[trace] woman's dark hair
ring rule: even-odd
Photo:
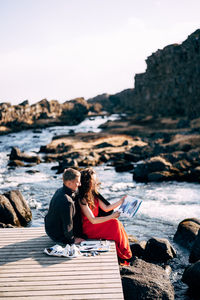
[[[81,185],[79,188],[79,197],[81,204],[85,205],[85,200],[89,206],[89,207],[94,208],[95,204],[94,203],[94,196],[98,194],[96,184],[94,188],[93,187],[93,182],[92,175],[96,174],[94,170],[91,168],[87,168],[82,171],[81,172]]]

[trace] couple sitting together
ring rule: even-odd
[[[68,244],[79,243],[85,239],[99,239],[114,240],[116,245],[117,253],[119,260],[127,260],[131,259],[132,255],[128,240],[128,237],[122,224],[118,219],[120,212],[113,212],[113,210],[121,205],[126,197],[124,197],[112,204],[105,200],[98,191],[98,182],[95,171],[91,168],[87,168],[80,172],[71,168],[69,168],[64,170],[63,179],[63,187],[56,191],[51,201],[47,215],[45,217],[45,229],[48,236],[56,243]]]

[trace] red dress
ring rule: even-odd
[[[87,217],[82,213],[82,219],[83,233],[86,234],[89,239],[101,239],[114,240],[116,245],[117,253],[118,256],[123,259],[128,259],[132,257],[132,253],[129,245],[127,233],[126,233],[124,228],[121,222],[117,219],[113,219],[103,222],[104,223],[93,224],[89,221]],[[95,205],[94,209],[91,209],[95,217],[99,216],[98,215],[99,209],[99,203],[98,199],[95,199]]]

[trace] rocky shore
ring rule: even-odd
[[[12,148],[10,155],[9,167],[24,166],[33,166],[39,163],[55,162],[59,165],[52,167],[58,173],[62,173],[65,168],[70,167],[78,168],[88,166],[96,166],[102,164],[113,166],[117,172],[131,172],[134,180],[138,182],[162,181],[177,180],[175,181],[200,182],[200,136],[199,129],[200,119],[188,121],[178,118],[159,118],[155,119],[150,116],[146,117],[127,117],[123,116],[121,120],[113,121],[102,125],[103,131],[99,133],[71,133],[67,135],[55,136],[50,144],[41,146],[39,153],[31,157],[25,153],[21,153],[20,149]]]

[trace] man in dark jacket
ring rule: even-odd
[[[73,225],[73,218],[76,212],[75,205],[73,200],[75,196],[75,193],[80,185],[80,172],[71,168],[69,168],[64,171],[63,176],[63,187],[57,190],[51,200],[48,212],[45,218],[45,230],[48,236],[54,241],[58,243],[66,244],[70,244],[77,243],[81,242],[83,239],[74,236]]]

